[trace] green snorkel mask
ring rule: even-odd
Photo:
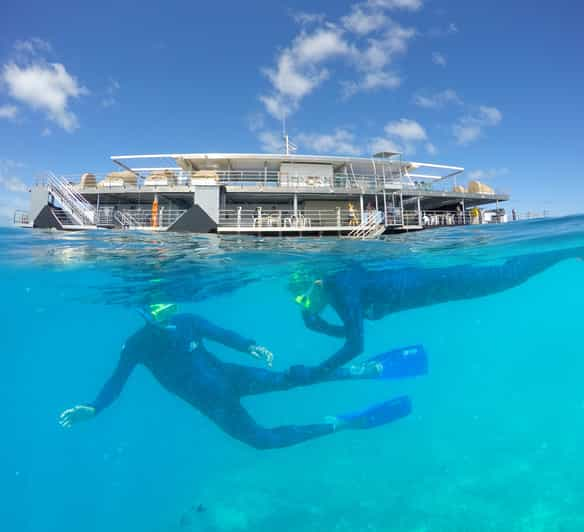
[[[148,305],[141,309],[139,309],[139,312],[148,323],[160,327],[165,327],[165,323],[177,313],[178,309],[178,305],[171,303],[158,303],[154,304]]]
[[[298,295],[294,299],[295,303],[299,305],[304,311],[318,313],[326,306],[326,300],[322,292],[322,281],[317,280],[311,286],[307,293]],[[314,289],[318,288],[318,290]]]
[[[301,294],[303,295],[299,295],[294,298],[295,303],[296,303],[301,306],[304,310],[309,311],[312,306],[312,301],[309,295],[305,294]]]

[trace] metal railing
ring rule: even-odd
[[[180,191],[192,191],[196,185],[215,184],[241,188],[250,187],[265,191],[275,188],[305,189],[310,190],[380,192],[384,189],[389,190],[440,192],[453,192],[453,184],[451,180],[443,181],[412,179],[396,170],[375,174],[357,174],[350,172],[338,172],[328,176],[310,176],[272,170],[224,170],[190,171],[172,168],[149,172],[137,170],[130,180],[115,176],[111,177],[106,173],[95,174],[96,185],[81,187],[79,183],[80,177],[76,175],[61,176],[76,191],[156,191],[170,189]],[[495,190],[493,194],[503,193]]]
[[[187,211],[184,209],[171,209],[163,208],[159,209],[158,213],[153,214],[152,209],[117,209],[104,207],[99,209],[96,215],[97,225],[119,227],[126,229],[166,229],[176,222]]]
[[[237,208],[220,210],[219,226],[226,227],[260,229],[265,228],[306,229],[322,227],[337,227],[358,226],[361,222],[359,212],[355,211],[337,209],[325,210],[275,210],[262,212],[262,209],[249,209]]]
[[[383,223],[381,223],[378,217],[370,217],[369,219],[365,219],[364,222],[354,229],[349,232],[348,237],[358,239],[362,239],[373,238],[380,235],[385,231],[386,227]]]
[[[384,221],[384,214],[380,211],[365,211],[362,220],[360,211],[348,209],[330,209],[292,210],[279,210],[245,209],[241,207],[237,208],[220,210],[219,226],[223,227],[259,229],[267,228],[272,229],[278,228],[287,229],[306,229],[326,227],[336,229],[356,229],[370,223],[376,225],[388,223],[392,225],[398,224],[402,222],[388,213],[388,219]]]
[[[481,212],[477,215],[471,211],[429,211],[406,210],[402,211],[398,208],[392,208],[385,214],[381,211],[365,211],[361,219],[361,211],[344,209],[301,210],[264,210],[260,208],[250,209],[238,208],[220,210],[219,226],[225,228],[232,228],[256,230],[268,229],[273,230],[280,228],[284,230],[298,229],[303,230],[325,227],[329,229],[349,230],[349,236],[362,237],[378,232],[387,227],[420,228],[491,223],[502,223],[508,220],[502,213],[488,211]]]
[[[25,226],[29,226],[31,222],[30,221],[30,216],[28,212],[26,211],[21,210],[17,210],[14,212],[13,219],[13,224],[16,225]]]
[[[80,224],[74,219],[73,219],[69,213],[62,209],[54,209],[53,212],[54,216],[57,218],[61,225],[65,227],[70,226],[81,226],[84,224]]]
[[[420,216],[421,220],[421,225],[425,227],[463,225],[473,225],[495,223],[504,223],[508,221],[508,217],[501,211],[481,211],[473,212],[472,209],[463,211],[422,211]],[[408,215],[411,212],[418,216],[418,211],[408,211]]]
[[[95,225],[95,207],[88,202],[66,179],[50,174],[47,181],[48,191],[58,202],[63,210],[67,212],[73,221],[73,225]]]
[[[235,171],[188,171],[172,169],[167,169],[150,175],[136,172],[137,183],[134,179],[126,181],[122,178],[116,177],[108,179],[108,174],[95,174],[96,186],[82,187],[78,184],[74,185],[77,190],[106,191],[129,190],[155,191],[168,188],[189,191],[198,185],[213,184],[243,188],[252,187],[262,189],[281,188],[329,190],[381,191],[386,184],[392,184],[398,188],[401,179],[395,173],[387,176],[379,175],[336,173],[331,176],[308,176],[295,174],[288,172],[261,170]],[[66,177],[69,182],[80,180],[78,176],[71,175]]]

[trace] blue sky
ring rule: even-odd
[[[0,25],[0,215],[6,219],[15,207],[26,207],[26,188],[42,170],[60,173],[102,172],[110,170],[110,154],[226,151],[249,152],[277,150],[281,113],[287,112],[290,134],[302,153],[370,154],[382,148],[399,148],[407,159],[465,166],[468,176],[478,178],[513,196],[511,205],[522,211],[547,209],[556,214],[583,212],[584,190],[580,168],[584,146],[584,71],[582,64],[584,7],[575,2],[419,0],[192,2],[20,2],[4,0]]]

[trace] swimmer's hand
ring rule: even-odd
[[[248,348],[249,354],[255,358],[265,361],[268,367],[272,367],[273,361],[274,356],[272,352],[267,349],[266,347],[257,345],[253,345]]]
[[[84,421],[88,420],[94,417],[96,413],[94,407],[83,405],[78,405],[74,407],[69,409],[68,409],[61,413],[59,420],[59,424],[64,428],[71,428],[75,424]]]

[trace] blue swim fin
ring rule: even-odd
[[[379,379],[397,379],[424,375],[428,373],[428,361],[426,351],[422,345],[416,345],[389,351],[368,359],[367,363],[374,362],[381,364],[382,368],[381,372],[371,378]]]
[[[372,428],[393,422],[410,414],[412,410],[411,399],[407,396],[402,396],[377,404],[373,405],[361,411],[341,415],[337,418],[346,423],[347,428],[356,429],[367,429]]]

